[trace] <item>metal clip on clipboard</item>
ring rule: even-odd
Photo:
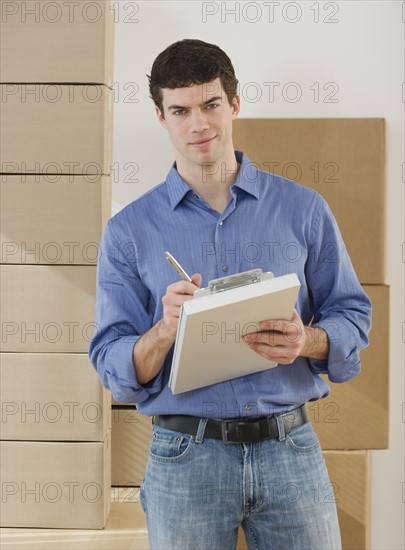
[[[255,283],[274,278],[274,274],[271,272],[267,272],[263,273],[261,268],[257,268],[252,270],[247,271],[215,279],[208,282],[208,287],[196,290],[194,294],[195,298],[214,294],[235,288]]]

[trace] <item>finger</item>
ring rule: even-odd
[[[296,309],[294,307],[292,316],[290,320],[282,319],[266,319],[261,322],[266,326],[270,326],[274,328],[277,327],[276,330],[283,330],[291,324],[304,325]]]
[[[279,363],[289,364],[297,357],[293,354],[285,354],[285,348],[277,346],[270,346],[263,344],[249,344],[250,349],[258,354],[267,360]]]
[[[191,278],[192,280],[195,285],[200,288],[202,283],[202,276],[200,273],[196,273],[191,276]]]
[[[272,320],[264,320],[260,322],[260,327],[264,330],[271,330],[280,332],[284,332],[288,327],[288,325],[292,322],[290,321],[279,319],[274,319]]]
[[[168,293],[184,295],[193,295],[196,289],[196,285],[187,281],[183,280],[170,284],[167,288],[165,293]]]
[[[162,297],[162,302],[166,309],[171,308],[175,308],[176,310],[180,310],[182,304],[188,301],[193,299],[193,295],[169,293]]]
[[[260,323],[260,327],[264,330],[270,330],[277,331],[283,334],[294,334],[300,336],[303,330],[301,323],[296,321],[276,320],[265,320]]]
[[[181,308],[181,304],[175,304],[171,303],[167,305],[165,309],[165,312],[171,316],[179,317],[180,315]]]
[[[250,341],[254,341],[266,343],[270,345],[274,345],[288,347],[293,347],[301,341],[302,333],[301,327],[294,326],[296,327],[283,332],[271,331],[267,331],[260,333],[256,333],[261,337],[254,339],[254,338]]]
[[[257,332],[246,335],[243,338],[245,342],[259,343],[263,343],[269,345],[284,345],[286,344],[285,340],[285,336],[281,332],[275,331],[265,331],[261,332]]]

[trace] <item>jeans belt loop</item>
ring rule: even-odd
[[[222,439],[225,444],[229,444],[233,443],[228,439],[228,421],[225,420],[221,422]]]
[[[284,441],[286,438],[284,427],[284,425],[283,418],[281,414],[277,414],[279,415],[275,415],[278,431],[279,436],[278,437],[279,441]]]
[[[200,420],[195,438],[195,442],[199,444],[203,442],[204,436],[205,431],[208,420],[208,418],[201,418]]]

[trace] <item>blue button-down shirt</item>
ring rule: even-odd
[[[356,276],[336,222],[325,200],[314,190],[281,177],[257,169],[243,153],[235,152],[240,168],[235,182],[230,189],[231,199],[222,214],[214,210],[181,177],[173,164],[165,181],[130,204],[109,220],[102,238],[97,273],[96,328],[90,347],[89,356],[105,387],[110,389],[116,401],[136,403],[139,410],[146,415],[165,414],[184,414],[216,418],[251,417],[287,411],[299,404],[326,397],[331,389],[319,373],[326,373],[331,382],[345,382],[360,373],[359,351],[367,345],[370,326],[371,305]],[[328,360],[318,360],[299,357],[290,365],[281,364],[271,369],[174,396],[168,387],[173,351],[172,347],[159,374],[144,386],[137,382],[133,361],[133,349],[139,337],[150,329],[163,315],[162,299],[168,285],[180,279],[165,258],[165,250],[169,250],[189,274],[202,273],[202,286],[207,286],[209,280],[255,268],[273,272],[276,277],[294,272],[298,275],[301,285],[296,308],[304,323],[322,327],[328,334],[330,345]]]

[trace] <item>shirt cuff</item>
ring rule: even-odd
[[[357,347],[357,342],[358,336],[356,328],[342,317],[337,318],[327,318],[311,326],[323,328],[328,335],[329,343],[329,352],[327,360],[321,360],[308,358],[309,364],[312,371],[317,374],[327,374],[330,381],[336,383],[346,382],[359,374],[361,369],[360,359]]]
[[[144,385],[140,385],[136,378],[136,373],[133,361],[133,349],[140,336],[136,336],[128,336],[122,337],[111,345],[108,351],[106,372],[109,388],[115,400],[119,402],[132,403],[139,403],[148,399],[150,395],[161,391],[161,382],[163,374],[163,368],[153,380]]]

